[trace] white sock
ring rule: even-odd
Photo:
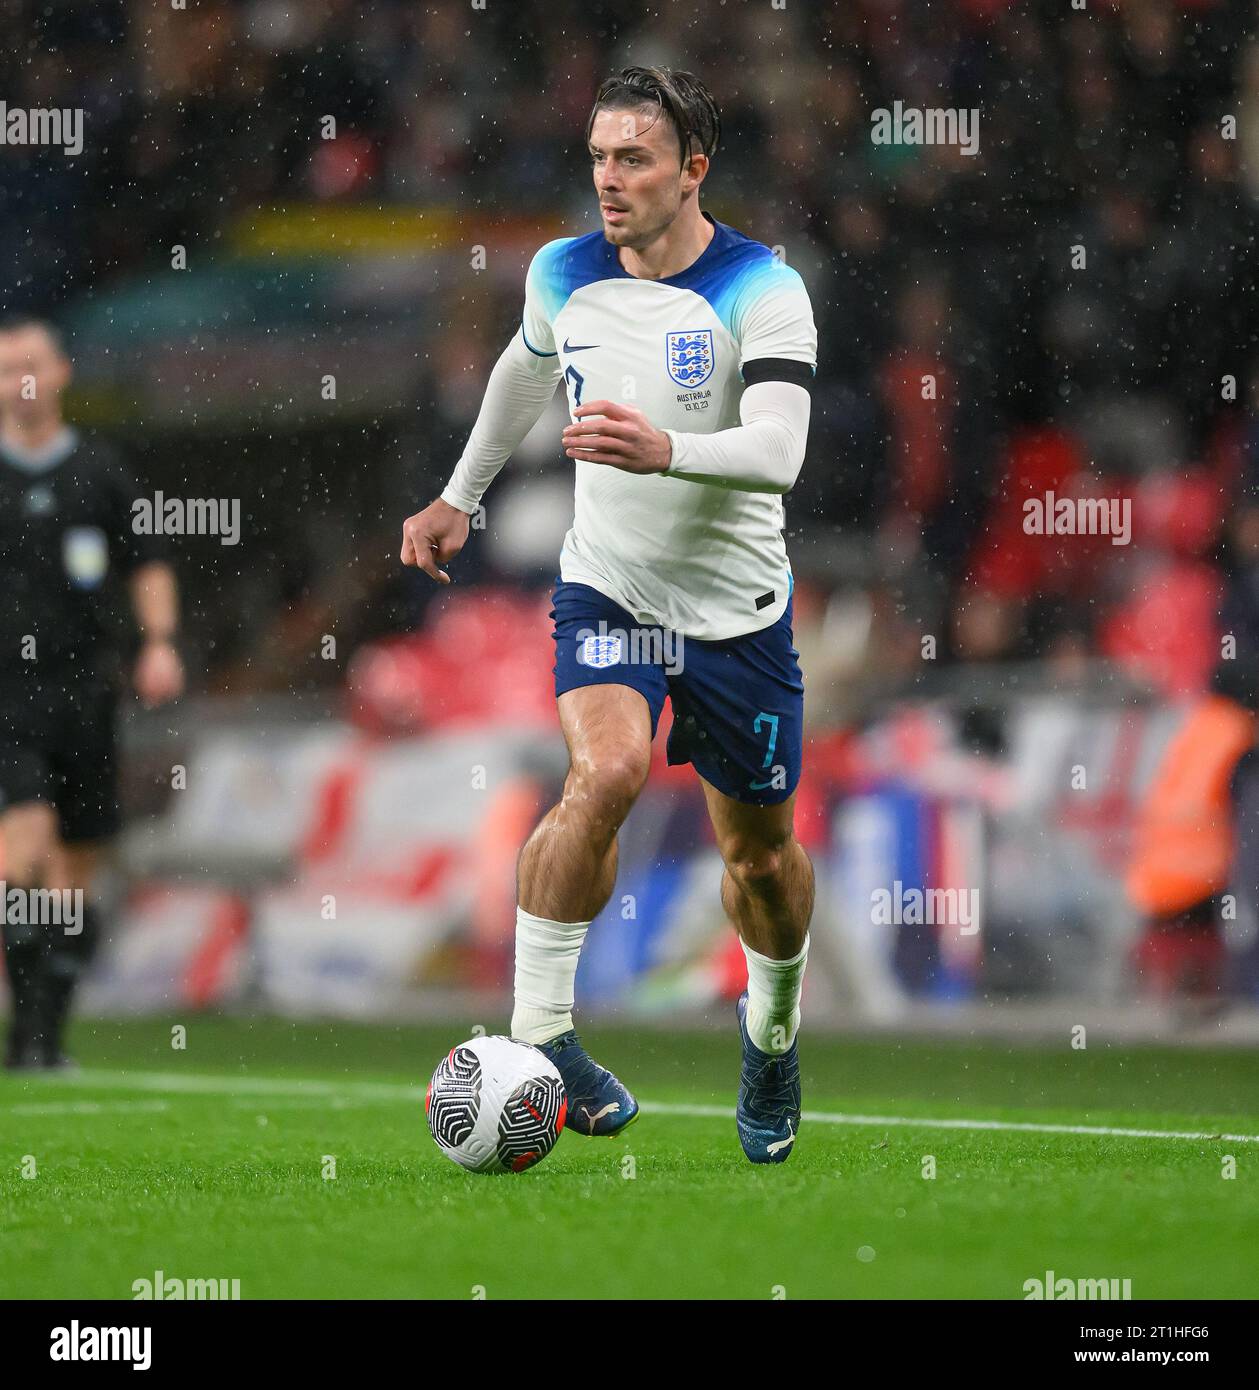
[[[512,1037],[537,1045],[550,1041],[573,1027],[574,984],[580,953],[590,922],[562,923],[536,917],[518,907],[515,943],[515,1001],[511,1027]]]
[[[801,1019],[799,1004],[809,945],[807,932],[803,946],[796,957],[781,961],[762,956],[741,941],[748,967],[748,1005],[746,1017],[747,1029],[752,1042],[762,1051],[771,1054],[786,1051],[796,1038]]]

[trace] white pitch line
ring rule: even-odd
[[[256,1096],[231,1098],[230,1103],[233,1109],[255,1112],[262,1110],[269,1112],[276,1110],[307,1110],[340,1111],[352,1109],[360,1109],[373,1103],[371,1098],[338,1094],[329,1096],[270,1095],[260,1098]],[[395,1098],[391,1097],[380,1103],[394,1103]],[[422,1097],[416,1096],[415,1103],[421,1103]]]
[[[77,1101],[38,1103],[20,1103],[1,1108],[15,1115],[32,1116],[158,1113],[170,1111],[170,1102],[152,1099],[151,1101],[109,1102]]]
[[[1259,1135],[1180,1131],[1008,1121],[848,1114],[804,1110],[801,1120],[813,1123],[867,1127],[892,1126],[922,1128],[1035,1133],[1111,1137],[1186,1140],[1218,1140],[1243,1143],[1259,1143]],[[702,1118],[734,1118],[734,1109],[725,1107],[645,1103],[640,1107],[644,1113]]]
[[[163,1072],[124,1072],[84,1069],[64,1077],[64,1084],[189,1094],[213,1094],[324,1098],[352,1097],[357,1099],[399,1101],[424,1101],[424,1088],[400,1083],[336,1082],[317,1079],[219,1076],[210,1074]]]
[[[344,1098],[421,1103],[424,1093],[419,1087],[399,1083],[335,1082],[319,1080],[221,1076],[164,1072],[120,1072],[101,1070],[84,1070],[57,1080],[65,1083],[167,1093],[323,1098],[333,1101]],[[853,1114],[805,1110],[802,1119],[810,1123],[876,1128],[889,1127],[1149,1139],[1259,1143],[1259,1135],[973,1119]],[[646,1102],[641,1105],[643,1114],[689,1118],[733,1119],[734,1107],[707,1105]]]

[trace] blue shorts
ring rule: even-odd
[[[782,803],[796,790],[801,770],[803,730],[803,681],[792,639],[792,600],[778,621],[760,631],[720,641],[701,641],[639,623],[617,603],[588,585],[557,580],[551,614],[556,645],[555,688],[557,697],[574,688],[602,684],[624,684],[642,693],[649,706],[653,739],[667,695],[672,703],[673,723],[668,737],[667,758],[670,764],[691,763],[706,781],[732,799],[759,806]]]

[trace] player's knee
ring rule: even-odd
[[[649,754],[634,749],[614,748],[600,751],[573,768],[570,776],[576,791],[601,819],[620,821],[627,814],[645,783],[650,763]]]
[[[771,892],[785,879],[794,840],[790,834],[772,838],[738,839],[727,842],[722,848],[726,868],[732,878],[746,891],[757,893]]]
[[[0,822],[0,836],[3,840],[6,879],[16,885],[36,885],[42,880],[47,865],[56,846],[57,830],[56,816],[52,808],[41,803],[33,803],[13,809]]]

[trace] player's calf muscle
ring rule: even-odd
[[[554,921],[589,921],[605,906],[616,880],[616,836],[647,779],[650,762],[649,727],[642,738],[636,722],[640,711],[631,706],[628,719],[614,717],[623,693],[612,687],[572,693],[581,699],[561,702],[571,762],[560,802],[544,817],[522,852],[519,867],[519,903],[527,912]]]
[[[812,915],[815,889],[813,867],[805,849],[793,836],[783,844],[759,849],[747,848],[743,855],[727,857],[722,889],[723,907],[742,939],[753,949],[774,959],[789,959],[800,951]]]
[[[522,851],[518,876],[518,901],[525,911],[550,921],[581,922],[593,920],[610,897],[615,881],[618,848],[614,837],[610,843],[600,843],[568,833],[553,818],[553,811],[539,826]]]
[[[522,852],[519,871],[520,903],[525,910],[553,921],[589,921],[603,908],[614,886],[616,866],[616,835],[644,782],[647,770],[623,762],[608,772],[599,768],[596,761],[585,767],[570,769],[562,799],[541,822]]]

